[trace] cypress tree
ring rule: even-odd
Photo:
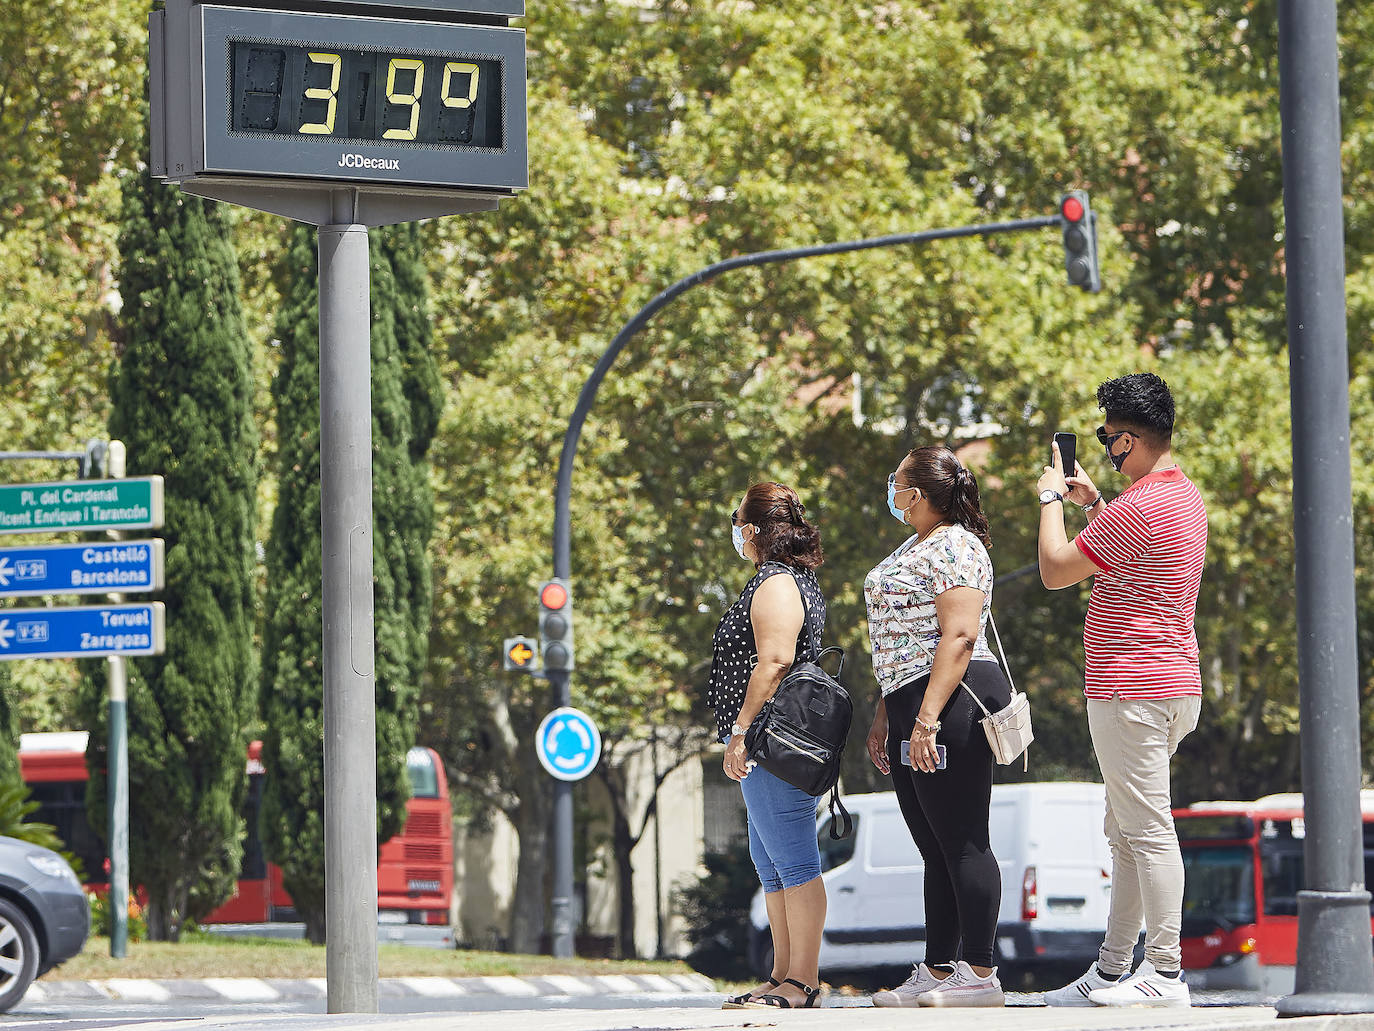
[[[11,675],[6,665],[0,663],[0,787],[9,784],[17,784],[20,780],[20,774],[17,751],[18,747],[18,720],[11,702],[12,682]]]
[[[261,832],[267,856],[282,869],[284,884],[312,942],[324,941],[323,812],[322,556],[321,549],[317,236],[312,226],[295,226],[283,265],[283,302],[275,327],[281,355],[271,391],[277,416],[277,499],[266,554],[267,583],[260,707],[265,725],[263,759],[267,771],[263,789]]]
[[[319,472],[318,274],[315,232],[302,226],[293,237],[286,265],[285,301],[276,327],[283,354],[273,392],[278,415],[279,459],[278,501],[268,553],[268,613],[262,682],[265,741],[264,835],[270,857],[283,868],[284,881],[312,941],[324,939],[323,830],[323,694]],[[370,250],[373,473],[373,556],[379,842],[403,829],[409,788],[404,758],[414,741],[419,677],[427,658],[431,579],[428,549],[434,519],[425,458],[436,426],[442,392],[430,347],[427,295],[416,228],[406,227],[374,234]]]
[[[239,305],[239,277],[225,208],[133,174],[124,181],[120,237],[123,351],[112,384],[111,436],[126,442],[128,476],[159,474],[165,478],[166,587],[160,596],[168,608],[166,653],[129,662],[130,875],[149,895],[149,934],[156,940],[177,940],[184,920],[203,916],[231,894],[241,858],[245,747],[257,670],[253,638],[253,593],[257,433],[253,418],[251,353]],[[86,698],[92,731],[103,724],[102,697]],[[102,798],[104,785],[96,781],[90,795]]]

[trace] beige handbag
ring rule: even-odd
[[[1023,771],[1028,769],[1028,746],[1034,739],[1028,697],[1016,690],[994,620],[989,612],[989,621],[1011,689],[1011,699],[1006,707],[994,713],[989,711],[966,683],[960,683],[985,715],[980,721],[996,762],[1003,765],[1011,764],[1018,757],[1023,757]]]

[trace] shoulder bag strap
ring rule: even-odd
[[[992,629],[999,653],[1000,653],[1002,665],[1011,687],[1012,694],[1018,693],[1016,689],[1005,653],[995,621],[990,610],[988,622]]]
[[[832,840],[840,840],[849,836],[852,832],[852,818],[840,799],[837,783],[831,790],[829,805],[829,810],[831,817],[829,834]],[[844,828],[837,832],[837,827]]]

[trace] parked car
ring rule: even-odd
[[[992,790],[989,835],[1002,872],[1003,885],[995,957],[997,964],[1024,971],[1051,965],[1086,966],[1096,959],[1105,928],[1111,885],[1111,858],[1104,832],[1105,798],[1102,784],[1065,782],[995,785]],[[894,792],[849,796],[844,800],[855,820],[854,834],[839,842],[829,838],[829,814],[822,810],[818,832],[829,906],[819,959],[822,971],[908,966],[925,958],[924,865],[901,816]],[[764,975],[770,971],[773,953],[761,891],[751,905],[751,964]]]
[[[0,1013],[10,1010],[21,1000],[34,979],[80,952],[90,930],[90,908],[80,883],[68,862],[52,850],[9,837],[0,836]]]

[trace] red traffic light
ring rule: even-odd
[[[567,604],[569,598],[567,589],[563,584],[556,582],[548,582],[540,589],[540,602],[543,607],[550,610],[560,610]]]
[[[1081,200],[1075,196],[1066,196],[1061,204],[1061,214],[1067,221],[1076,223],[1082,220],[1084,216],[1084,206]]]

